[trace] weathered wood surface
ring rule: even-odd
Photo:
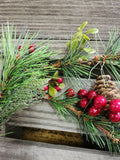
[[[40,41],[43,37],[45,35],[55,40],[53,45],[53,49],[62,49],[64,54],[66,43],[70,38],[72,36],[70,35],[75,33],[80,24],[87,20],[89,23],[86,29],[93,27],[97,27],[100,32],[101,38],[107,42],[108,38],[108,32],[115,26],[120,28],[120,1],[116,0],[100,0],[102,1],[96,0],[38,0],[0,0],[0,24],[6,24],[6,21],[17,26],[18,36],[21,31],[24,24],[27,24],[30,31],[30,33],[40,30],[44,33],[39,36]],[[87,160],[91,159],[96,160],[101,160],[107,158],[111,160],[118,160],[119,157],[117,158],[110,157],[106,152],[97,151],[93,150],[79,149],[67,147],[59,147],[51,145],[45,145],[40,143],[17,141],[19,140],[0,139],[1,143],[0,144],[0,159],[2,156],[2,160],[14,160],[18,159],[23,160],[51,159],[76,159]],[[25,110],[24,112],[18,113],[12,117],[11,121],[9,121],[9,124],[30,127],[42,128],[68,131],[79,132],[78,126],[73,123],[64,121],[58,116],[56,116],[56,112],[53,107],[45,103],[44,105],[37,105]],[[100,53],[104,52],[100,44]],[[96,38],[93,37],[92,36],[92,44]],[[1,35],[1,29],[0,31],[0,37]]]
[[[12,139],[6,138],[0,138],[0,159],[3,160],[74,160],[72,159],[79,160],[91,160],[89,159],[96,160],[101,160],[105,159],[114,160],[118,160],[120,159],[119,155],[115,157],[112,156],[108,153],[104,151],[93,150],[82,148],[71,147],[58,145],[46,144],[47,143],[34,142],[19,140]]]
[[[110,0],[112,1],[104,0],[101,1],[97,0],[59,0],[39,0],[33,0],[35,1],[29,0],[0,0],[0,23],[6,23],[8,20],[10,24],[14,24],[17,25],[19,32],[25,22],[26,21],[31,32],[32,34],[32,32],[40,30],[44,32],[51,37],[55,39],[65,39],[65,40],[71,37],[71,33],[75,33],[76,30],[83,21],[89,21],[89,24],[87,28],[90,27],[95,27],[99,28],[103,38],[107,40],[108,36],[107,35],[108,31],[114,26],[120,27],[120,13],[119,11],[120,1],[116,0]]]
[[[81,134],[79,133],[68,132],[62,131],[58,131],[45,129],[29,128],[25,127],[27,128],[20,128],[21,130],[22,136],[21,134],[21,139],[26,140],[41,142],[49,143],[54,144],[66,145],[68,146],[83,147],[88,146],[88,143],[86,144]],[[15,132],[13,133],[15,134],[10,138],[15,137],[14,135],[16,134]]]

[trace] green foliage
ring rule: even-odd
[[[69,50],[73,51],[77,48],[75,47],[78,47],[80,51],[82,49],[87,51],[87,53],[95,53],[95,50],[89,48],[85,48],[84,46],[86,42],[90,40],[90,38],[86,35],[89,34],[94,34],[98,33],[98,29],[94,28],[92,28],[88,30],[84,33],[83,34],[83,29],[84,29],[88,22],[86,21],[82,23],[78,29],[78,31],[73,37],[70,41],[70,42],[67,43],[67,46]],[[81,44],[80,42],[81,40]]]
[[[65,56],[56,63],[56,61],[53,57],[59,54],[49,50],[49,44],[46,40],[39,42],[36,40],[40,32],[33,34],[30,38],[30,33],[26,32],[21,33],[16,42],[12,41],[16,38],[16,29],[13,28],[13,26],[2,27],[2,39],[1,37],[2,45],[1,65],[0,80],[0,126],[9,120],[12,114],[19,110],[23,109],[29,106],[40,102],[44,97],[47,92],[43,91],[44,86],[47,84],[48,86],[48,93],[51,97],[50,102],[57,110],[60,115],[65,119],[77,121],[80,127],[80,132],[86,135],[86,139],[90,140],[93,143],[97,144],[100,148],[104,148],[107,146],[110,152],[120,152],[120,124],[115,124],[110,122],[109,120],[105,119],[100,115],[96,117],[91,117],[88,112],[77,107],[76,103],[77,104],[80,99],[74,97],[70,98],[65,96],[65,93],[55,98],[57,92],[54,86],[59,86],[61,89],[64,88],[64,83],[59,84],[57,81],[59,75],[58,71],[55,72],[56,68],[53,66],[59,66],[59,71],[60,70],[67,81],[67,83],[71,82],[74,87],[80,85],[80,79],[84,77],[84,78],[89,76],[94,75],[92,71],[96,68],[102,74],[106,71],[111,75],[114,80],[120,81],[120,55],[119,51],[120,47],[120,37],[117,30],[115,28],[110,34],[108,44],[106,47],[100,37],[99,37],[104,49],[104,53],[99,59],[87,60],[91,56],[90,53],[95,53],[95,49],[91,49],[91,46],[89,42],[90,38],[86,35],[90,34],[94,34],[98,33],[98,29],[94,28],[90,29],[83,34],[83,30],[87,24],[85,21],[78,29],[78,31],[73,37],[67,45],[68,48]],[[29,46],[34,44],[34,51],[30,53]],[[24,39],[21,43],[21,37],[22,39],[24,35]],[[20,44],[22,49],[18,49]],[[100,69],[96,67],[100,64]],[[73,83],[73,78],[77,83]],[[49,76],[53,74],[53,77]],[[88,64],[89,62],[93,65]]]
[[[56,93],[57,95],[57,89],[56,91],[55,86],[57,86],[61,89],[63,89],[65,87],[64,83],[58,83],[57,80],[59,78],[59,74],[58,73],[60,72],[56,71],[52,77],[51,82],[49,82],[48,89],[48,93],[51,97],[55,97]]]
[[[56,109],[58,114],[59,114],[66,120],[75,120],[76,122],[76,117],[74,113],[75,112],[72,112],[66,108],[64,107],[66,106],[70,106],[71,108],[73,104],[74,107],[75,103],[76,103],[80,100],[79,99],[75,97],[76,98],[73,98],[65,97],[65,94],[62,94],[62,95],[55,97],[50,100],[50,102]]]
[[[57,92],[58,91],[54,88],[55,87],[50,84],[49,85],[49,91],[48,92],[51,97],[55,97],[55,96]]]
[[[114,142],[111,135],[111,139],[110,136],[110,135],[113,131],[114,130],[113,138],[115,139],[116,138],[117,140],[119,133],[118,135],[118,131],[120,126],[116,125],[117,127],[115,128],[113,123],[109,122],[111,121],[105,120],[103,121],[101,116],[93,117],[92,117],[87,114],[83,114],[78,121],[80,128],[80,130],[81,134],[85,135],[87,140],[91,142],[93,144],[95,144],[99,146],[99,148],[103,148],[110,151],[111,153],[116,154],[118,153],[116,152],[120,152],[120,143]],[[116,134],[117,132],[117,135],[114,134]]]
[[[100,35],[99,38],[101,43],[104,49],[104,52],[102,56],[101,54],[101,57],[97,63],[95,61],[96,65],[92,68],[91,69],[90,74],[92,70],[93,72],[93,69],[97,69],[98,72],[99,72],[98,70],[100,70],[101,75],[105,74],[107,70],[107,72],[110,76],[111,74],[112,79],[119,81],[120,81],[120,36],[117,29],[114,28],[109,34],[109,38],[107,46],[106,44],[105,46],[104,41],[101,40]],[[98,64],[100,64],[100,68],[97,68]],[[95,42],[98,43],[98,41]]]
[[[40,42],[36,41],[37,37],[40,33],[34,33],[30,38],[30,34],[29,32],[25,32],[21,33],[18,39],[16,42],[12,39],[16,39],[16,29],[15,29],[11,26],[8,25],[5,27],[2,26],[2,39],[1,37],[2,45],[2,54],[1,59],[0,86],[0,126],[6,122],[13,113],[17,110],[22,109],[40,101],[45,93],[45,92],[42,91],[44,87],[48,82],[48,78],[50,78],[51,77],[47,74],[49,73],[53,73],[55,72],[55,68],[51,65],[50,66],[51,61],[54,61],[54,59],[49,57],[53,57],[57,55],[58,53],[53,52],[49,50],[49,48],[50,44],[45,40],[44,40]],[[34,41],[34,52],[30,52],[29,47],[29,46],[33,44]],[[24,40],[20,39],[24,36]],[[18,49],[21,44],[21,49]]]
[[[89,73],[92,67],[87,64],[88,60],[92,53],[95,53],[95,50],[91,48],[91,44],[88,41],[91,39],[85,34],[96,34],[98,33],[98,29],[94,28],[90,29],[84,33],[83,32],[84,27],[87,25],[87,22],[84,22],[78,29],[78,31],[73,37],[67,44],[68,49],[64,58],[63,59],[60,67],[63,72],[64,77],[66,77],[66,81],[70,81],[68,82],[72,83],[73,78],[80,87],[81,85],[80,81],[77,80],[82,78],[80,77],[88,77]],[[92,75],[94,75],[93,72]]]
[[[118,138],[120,138],[120,125],[115,123],[113,123],[106,119],[99,115],[96,117],[92,117],[87,113],[89,112],[84,112],[80,107],[78,108],[77,109],[76,104],[81,100],[75,97],[68,98],[70,97],[65,97],[65,94],[63,94],[50,100],[51,104],[57,109],[57,112],[66,120],[70,120],[68,121],[74,120],[77,122],[80,128],[80,133],[85,136],[87,141],[90,141],[90,143],[98,145],[100,148],[108,150],[112,153],[115,154],[117,154],[117,152],[120,152],[120,142],[117,141]],[[76,115],[74,110],[71,110],[70,107],[75,107],[73,108],[77,111],[82,111],[81,115],[79,116]],[[66,107],[67,105],[68,107],[68,108]]]
[[[74,47],[76,47],[73,51],[69,50],[68,51],[63,59],[63,60],[60,67],[61,67],[62,73],[63,71],[63,76],[66,77],[66,81],[72,83],[73,83],[73,78],[79,86],[81,86],[80,79],[84,77],[88,77],[89,73],[91,69],[91,65],[90,67],[87,62],[88,62],[88,58],[92,55],[89,54],[88,56],[88,53],[84,50],[79,50],[78,45],[77,47],[77,43],[76,46]],[[82,42],[83,41],[80,41],[80,45]]]
[[[56,71],[53,76],[52,79],[57,80],[58,76],[58,71]]]
[[[43,89],[45,85],[48,81],[48,79],[47,78],[43,79],[44,78],[38,79],[34,77],[31,77],[27,82],[20,86],[16,86],[13,90],[7,90],[6,95],[4,99],[0,105],[0,126],[6,122],[10,118],[12,114],[19,110],[21,110],[25,108],[30,107],[32,105],[40,102],[44,96],[45,92],[44,93]]]

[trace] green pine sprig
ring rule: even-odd
[[[44,40],[40,42],[36,40],[39,33],[34,33],[31,37],[29,32],[23,32],[19,35],[18,40],[13,40],[16,39],[16,29],[8,24],[6,27],[2,26],[2,37],[1,39],[2,43],[2,47],[1,51],[2,51],[0,67],[1,70],[0,75],[0,126],[9,120],[10,116],[18,110],[20,110],[29,106],[33,104],[37,103],[41,101],[45,93],[43,90],[44,86],[48,83],[48,81],[50,78],[49,73],[54,73],[56,68],[55,69],[53,65],[51,65],[51,61],[54,62],[54,59],[51,57],[54,57],[60,53],[58,52],[52,52],[49,48],[50,45],[47,40]],[[32,53],[29,48],[32,44],[33,45],[33,49]],[[20,44],[21,46],[19,50],[19,48]],[[33,44],[34,41],[34,46]]]
[[[100,115],[99,115],[96,117],[91,117],[88,113],[83,110],[79,109],[76,108],[76,104],[80,101],[80,99],[76,97],[67,97],[66,98],[65,93],[57,97],[55,97],[50,100],[50,102],[56,109],[58,114],[60,114],[65,120],[69,120],[69,121],[73,120],[77,122],[80,128],[80,131],[81,135],[85,136],[87,141],[90,141],[91,143],[99,146],[99,148],[108,150],[111,152],[109,153],[118,154],[116,153],[120,152],[120,125],[115,123],[110,122],[109,120],[104,117]]]
[[[88,61],[93,63],[90,63],[95,65],[92,68],[92,66],[91,64],[92,69],[91,67],[90,73],[92,73],[94,69],[95,70],[96,70],[102,75],[107,73],[108,74],[112,77],[112,79],[119,82],[120,80],[120,36],[117,29],[114,28],[109,34],[109,38],[108,43],[106,46],[104,43],[104,41],[102,41],[99,35],[100,41],[104,49],[104,53],[101,55],[99,55],[97,60],[95,59]],[[91,76],[90,74],[89,77]],[[96,42],[97,44],[97,41]]]

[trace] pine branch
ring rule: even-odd
[[[51,61],[55,61],[54,60],[51,56],[53,57],[60,53],[50,51],[49,48],[50,44],[44,40],[41,42],[37,42],[33,44],[35,45],[31,44],[36,41],[36,39],[39,34],[39,32],[34,34],[30,38],[30,34],[26,31],[21,33],[17,41],[15,42],[12,37],[16,38],[16,31],[13,27],[8,25],[6,28],[2,27],[2,51],[1,62],[0,83],[0,126],[9,120],[10,116],[17,111],[39,102],[41,101],[45,93],[43,90],[44,86],[47,84],[50,77],[48,74],[55,71],[56,67],[55,69],[53,65],[50,65]],[[30,45],[33,45],[32,51],[29,49]],[[19,46],[21,46],[20,48],[19,50]],[[25,39],[20,39],[23,38]]]
[[[77,121],[80,127],[80,133],[84,135],[86,135],[86,139],[90,140],[91,142],[96,144],[101,148],[108,148],[110,152],[115,153],[119,152],[120,150],[120,137],[118,137],[118,131],[120,126],[116,128],[114,126],[111,122],[104,117],[99,116],[95,117],[91,117],[87,112],[85,114],[85,111],[77,110],[75,106],[80,99],[73,97],[74,98],[63,97],[64,95],[61,95],[61,96],[57,97],[55,97],[52,99],[50,101],[55,108],[57,109],[58,113],[60,113],[62,117],[66,118],[70,117],[76,121]],[[62,96],[62,98],[64,99],[61,99],[61,97]]]

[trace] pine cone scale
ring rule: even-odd
[[[116,84],[116,83],[111,80],[111,76],[109,75],[105,75],[101,76],[98,76],[96,80],[94,87],[93,85],[93,90],[98,94],[102,95],[106,98],[108,103],[113,99],[116,99],[114,98],[119,99],[120,97],[120,95],[119,90]]]

